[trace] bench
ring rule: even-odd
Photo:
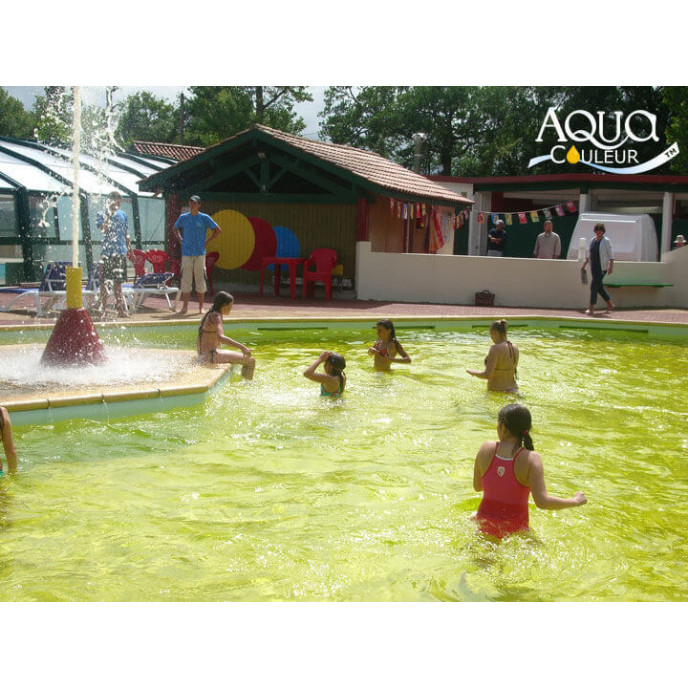
[[[631,287],[651,287],[656,288],[671,287],[675,286],[671,283],[647,282],[604,282],[604,286],[612,288]]]

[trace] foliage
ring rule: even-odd
[[[581,108],[593,113],[604,111],[611,122],[617,109],[626,113],[641,109],[657,115],[660,141],[637,145],[641,157],[645,147],[654,156],[665,143],[663,135],[670,111],[662,96],[662,89],[649,87],[504,87],[416,86],[412,87],[331,87],[326,90],[320,135],[335,142],[373,150],[409,168],[413,168],[414,148],[412,140],[414,133],[423,132],[427,138],[421,169],[425,173],[460,176],[522,175],[527,173],[530,159],[550,152],[553,141],[535,142],[548,108],[553,107],[564,114]],[[538,173],[562,172],[561,166],[547,161],[532,170]]]
[[[224,86],[196,86],[190,88],[191,96],[187,102],[186,109],[188,124],[185,128],[185,138],[190,145],[210,146],[258,123],[286,132],[297,134],[306,127],[304,120],[294,112],[294,106],[298,103],[312,100],[312,96],[305,87],[254,86],[250,87]]]
[[[22,103],[19,99],[13,97],[4,89],[0,87],[0,136],[22,139],[28,139],[32,137],[35,124],[35,116],[31,113],[26,111]]]
[[[678,174],[688,174],[688,87],[684,86],[663,87],[663,101],[668,111],[667,124],[667,140],[671,143],[677,142],[679,146],[679,155],[672,159],[670,163],[671,171]]]
[[[121,109],[114,138],[128,149],[134,141],[149,141],[161,143],[174,143],[177,136],[179,116],[178,110],[175,106],[164,99],[157,98],[149,91],[140,91],[126,98]]]

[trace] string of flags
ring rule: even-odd
[[[526,211],[520,211],[509,213],[498,213],[478,212],[477,221],[480,224],[484,224],[487,218],[490,217],[492,224],[496,225],[499,220],[503,220],[505,225],[509,226],[514,224],[538,223],[544,218],[544,220],[551,220],[555,215],[561,217],[567,214],[572,214],[577,212],[576,204],[572,201],[567,202],[536,210]]]
[[[478,211],[468,207],[453,216],[453,229],[460,229],[469,221],[471,212],[477,212],[477,220],[478,224],[484,224],[489,216],[494,226],[500,220],[504,221],[505,225],[510,226],[516,224],[539,223],[541,219],[548,220],[552,219],[555,215],[561,217],[568,213],[572,214],[578,212],[574,201],[568,201],[545,208],[534,210],[505,213],[492,213],[485,211]],[[418,228],[425,228],[427,220],[435,210],[433,206],[418,202],[406,202],[390,198],[390,212],[392,216],[401,219],[416,219]]]

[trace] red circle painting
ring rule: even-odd
[[[277,237],[271,225],[266,221],[260,218],[254,217],[249,217],[248,219],[253,228],[255,236],[255,242],[254,249],[250,257],[242,266],[243,269],[250,271],[257,271],[261,270],[263,257],[268,256],[275,256],[277,249]]]

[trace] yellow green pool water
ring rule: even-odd
[[[484,383],[464,373],[481,365],[490,343],[486,325],[462,330],[400,329],[397,334],[414,362],[387,373],[375,373],[367,349],[374,339],[374,329],[354,326],[349,329],[237,330],[230,335],[252,347],[259,366],[251,384],[235,376],[202,406],[105,422],[73,420],[50,426],[23,426],[14,432],[20,455],[20,474],[0,480],[0,601],[256,601],[260,600],[357,601],[590,601],[687,600],[688,440],[685,383],[688,353],[685,339],[651,339],[643,333],[512,327],[509,337],[521,348],[520,397],[487,392]],[[531,535],[494,544],[477,536],[472,518],[481,498],[472,489],[473,460],[482,441],[494,438],[498,408],[512,400],[526,404],[533,414],[535,447],[542,454],[549,491],[562,497],[585,490],[587,506],[550,513],[531,506]],[[342,400],[320,399],[318,386],[302,377],[302,371],[325,348],[345,355],[349,382]],[[147,345],[193,347],[193,329],[176,336],[168,332],[133,335]]]

